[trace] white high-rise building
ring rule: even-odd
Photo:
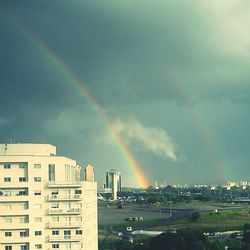
[[[98,250],[97,205],[97,187],[95,182],[80,181],[80,169],[75,160],[62,156],[56,156],[56,147],[48,144],[0,144],[0,250],[34,250],[38,249],[49,250]]]
[[[107,188],[111,189],[112,195],[113,200],[117,200],[117,192],[121,192],[121,173],[117,171],[114,169],[113,168],[110,172],[106,172],[106,181],[105,188]]]

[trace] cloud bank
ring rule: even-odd
[[[146,149],[156,154],[161,155],[168,158],[173,160],[177,160],[175,147],[171,139],[167,133],[162,129],[157,128],[153,127],[146,127],[141,124],[136,120],[132,120],[128,122],[123,122],[119,120],[113,123],[113,128],[120,134],[129,142],[135,142],[139,143]]]

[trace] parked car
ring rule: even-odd
[[[134,219],[131,217],[129,217],[124,219],[127,221],[132,221]]]
[[[133,220],[134,221],[138,221],[140,219],[138,217],[134,217]]]
[[[139,221],[143,221],[144,219],[141,215],[139,218]]]

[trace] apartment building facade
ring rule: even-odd
[[[97,188],[95,182],[84,181],[80,181],[80,168],[75,161],[67,157],[56,155],[56,147],[48,144],[0,144],[0,250],[20,250],[35,249],[54,250],[58,249],[63,250],[85,250],[98,250],[97,207]]]

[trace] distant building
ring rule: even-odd
[[[95,182],[84,181],[80,181],[80,169],[75,160],[62,156],[56,155],[56,146],[45,144],[0,144],[0,249],[9,250],[62,249],[72,250],[79,249],[98,250],[97,201],[97,187]]]
[[[227,184],[227,190],[229,190],[234,187],[238,187],[239,186],[237,182],[233,181],[228,181]]]
[[[85,172],[84,177],[85,175],[84,179],[85,181],[94,182],[94,168],[93,166],[88,164],[85,168],[84,171]]]
[[[120,192],[121,190],[121,173],[117,171],[114,169],[113,168],[110,172],[106,172],[106,181],[105,188],[107,188],[111,189],[112,195],[113,200],[117,200],[117,192]]]

